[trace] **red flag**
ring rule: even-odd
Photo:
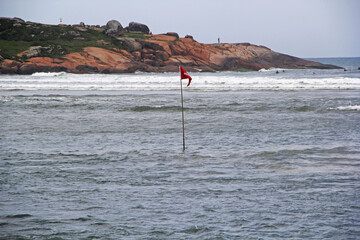
[[[190,84],[192,79],[188,73],[180,66],[181,80],[184,79],[189,79],[189,81],[187,85],[187,88]]]

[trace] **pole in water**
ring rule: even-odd
[[[180,76],[181,94],[181,99],[182,115],[182,119],[183,137],[183,151],[185,151],[185,132],[184,115],[183,98],[183,94],[182,79],[189,79],[189,81],[187,85],[187,88],[190,84],[192,79],[188,73],[180,66],[179,65]]]
[[[180,79],[181,91],[181,99],[182,115],[182,122],[183,138],[183,151],[185,151],[185,131],[184,118],[184,114],[183,99],[183,92],[182,83],[182,79]]]

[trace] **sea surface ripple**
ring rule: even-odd
[[[142,89],[91,90],[75,84],[74,89],[38,88],[42,83],[29,83],[31,89],[1,89],[0,95],[0,239],[360,239],[360,96],[358,87],[331,88],[314,87],[310,89],[269,88],[228,90],[222,73],[210,75],[214,85],[220,89],[213,88],[202,91],[194,79],[190,88],[185,89],[186,151],[182,152],[180,92],[171,88],[155,90],[147,78],[150,74],[135,74],[137,81],[143,82]],[[60,86],[58,77],[64,82],[78,82],[89,76],[64,74],[59,76],[46,76]],[[107,87],[105,80],[121,78],[125,82],[124,75],[92,75],[95,85]],[[6,81],[20,85],[29,80],[40,81],[36,76],[6,76]],[[158,83],[167,75],[172,80],[173,74],[155,75],[151,77]],[[240,73],[227,73],[234,85]],[[246,76],[250,80],[268,86],[267,81]],[[357,77],[347,78],[353,85],[360,84]],[[333,80],[337,86],[345,86],[340,80]],[[273,72],[273,81],[282,81]],[[124,86],[131,86],[131,79]]]

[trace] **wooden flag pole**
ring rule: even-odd
[[[184,114],[183,99],[183,92],[182,83],[182,79],[180,79],[181,91],[181,99],[182,115],[182,122],[183,138],[183,153],[185,150],[185,131],[184,118]]]

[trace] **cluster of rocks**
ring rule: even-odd
[[[109,20],[106,25],[102,26],[96,25],[85,25],[84,21],[79,23],[81,24],[73,25],[71,26],[76,27],[79,31],[84,30],[88,28],[97,29],[95,30],[100,30],[107,35],[116,38],[121,36],[125,33],[149,34],[152,34],[148,26],[144,24],[136,22],[130,22],[128,26],[124,28],[119,21],[115,20]],[[178,40],[179,36],[176,32],[167,32],[166,35],[173,36],[177,38]],[[190,35],[186,35],[185,38],[189,38],[193,39],[194,38]],[[70,35],[74,35],[74,33],[69,33]]]
[[[26,21],[22,19],[17,17],[12,18],[2,17],[0,19],[5,19],[10,20],[14,23],[12,25],[14,28],[19,27],[26,26],[24,27],[30,28],[34,28],[34,27],[32,24],[34,23],[29,21],[25,22]],[[36,29],[40,29],[39,28],[35,26]]]
[[[147,25],[135,22],[130,22],[128,27],[123,28],[119,21],[115,20],[111,20],[107,22],[104,33],[109,36],[116,37],[122,36],[124,32],[132,33],[149,34],[150,34],[150,30]]]
[[[33,57],[45,57],[49,56],[49,57],[55,54],[63,55],[65,52],[61,45],[51,45],[47,46],[32,46],[27,50],[17,55],[20,57],[32,58]]]
[[[25,21],[23,19],[15,17],[16,18],[12,18],[12,19],[14,22],[13,27],[19,27],[23,25],[21,24],[25,24]]]

